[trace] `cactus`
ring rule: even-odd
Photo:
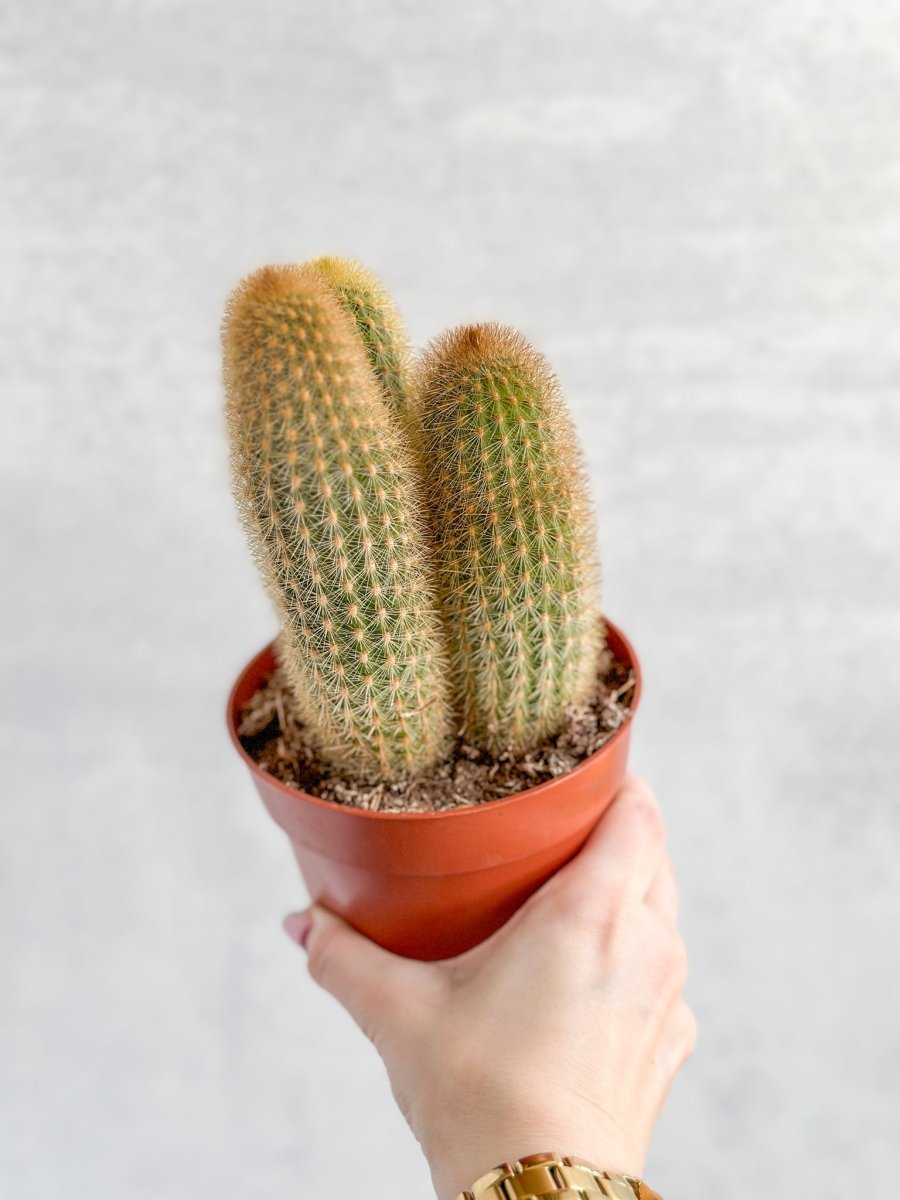
[[[224,367],[235,493],[254,552],[282,620],[279,653],[302,718],[324,760],[337,772],[356,779],[391,779],[432,766],[447,754],[453,731],[449,676],[441,624],[429,578],[429,557],[413,472],[412,453],[374,375],[357,328],[324,279],[321,265],[266,267],[247,278],[230,297],[223,325]],[[391,349],[379,351],[385,363],[400,362]],[[394,388],[399,372],[391,365],[384,374]],[[360,297],[368,276],[355,278]]]
[[[390,295],[375,275],[354,261],[338,257],[323,257],[311,263],[333,290],[339,301],[352,317],[364,344],[370,363],[393,413],[405,419],[408,413],[410,368],[412,353],[405,326]]]
[[[431,519],[437,583],[447,619],[452,669],[459,689],[466,739],[491,753],[522,752],[560,729],[566,703],[585,701],[595,683],[602,637],[594,524],[580,450],[555,377],[544,359],[516,331],[490,324],[454,329],[431,344],[422,363],[414,409],[422,440],[420,469]]]

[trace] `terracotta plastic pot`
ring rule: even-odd
[[[275,669],[274,649],[270,644],[241,673],[229,697],[227,718],[230,734],[270,815],[288,836],[311,898],[335,911],[370,938],[398,954],[428,960],[450,957],[475,945],[501,926],[541,884],[577,853],[618,790],[625,775],[632,717],[598,750],[570,772],[515,795],[478,806],[436,813],[381,813],[342,806],[291,788],[264,771],[244,749],[236,732],[240,709]],[[641,678],[636,654],[620,630],[607,624],[608,642],[615,656],[632,667],[636,680],[632,712],[640,700]]]

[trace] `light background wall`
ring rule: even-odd
[[[647,1175],[666,1196],[877,1195],[900,1166],[898,718],[900,714],[900,9],[874,0],[613,0],[309,3],[286,0],[14,0],[0,14],[0,210],[2,325],[2,807],[0,811],[0,1194],[13,1200],[181,1200],[301,1196],[365,1169],[370,1200],[431,1194],[418,1150],[393,1107],[379,1060],[343,1012],[309,981],[278,920],[305,900],[286,848],[225,739],[222,705],[235,673],[275,628],[231,509],[216,344],[224,297],[240,275],[260,264],[335,252],[361,257],[393,287],[418,344],[453,322],[496,317],[520,326],[550,356],[563,380],[590,462],[602,533],[607,611],[632,634],[647,672],[634,763],[657,786],[680,876],[701,1040],[660,1124]]]

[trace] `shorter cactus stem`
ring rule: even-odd
[[[556,379],[545,360],[515,331],[493,324],[459,328],[438,339],[426,351],[416,394],[415,417],[421,431],[420,466],[431,515],[438,592],[442,597],[467,740],[492,753],[523,752],[559,730],[565,719],[565,706],[586,700],[595,683],[602,640],[595,527],[582,456]]]

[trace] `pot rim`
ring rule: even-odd
[[[490,800],[477,804],[434,812],[424,811],[388,811],[364,809],[327,800],[286,784],[260,766],[244,747],[238,734],[236,722],[237,694],[246,676],[262,655],[274,651],[275,641],[270,641],[245,664],[229,692],[226,711],[226,721],[231,741],[248,768],[272,787],[290,797],[308,802],[327,810],[335,810],[369,820],[420,820],[433,821],[452,818],[474,817],[486,809],[494,811],[508,807],[523,799],[553,788],[586,768],[588,764],[609,750],[629,729],[640,702],[642,691],[641,669],[633,647],[624,633],[604,616],[606,635],[615,656],[628,664],[636,676],[630,715],[606,742],[568,771],[506,797]]]

